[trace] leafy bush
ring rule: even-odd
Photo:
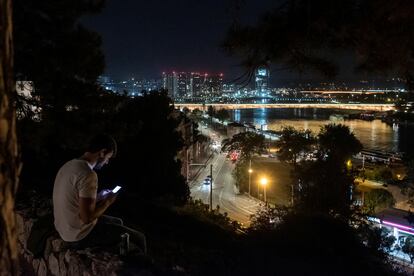
[[[248,181],[249,177],[248,172],[248,165],[246,161],[240,160],[240,161],[236,163],[234,170],[233,169],[232,174],[235,180],[235,184],[239,189],[240,193],[249,191],[248,190]]]
[[[392,180],[393,179],[393,175],[391,169],[387,167],[378,167],[368,170],[365,171],[363,176],[368,179],[371,180],[380,181],[386,183]]]
[[[392,194],[388,191],[384,189],[375,189],[365,194],[364,205],[365,210],[369,213],[373,213],[377,212],[382,209],[393,207],[395,204],[395,200]]]
[[[258,212],[251,216],[251,224],[249,228],[249,232],[261,232],[270,231],[275,229],[284,222],[287,215],[292,211],[290,208],[283,206],[278,206],[272,207],[266,206],[259,209]]]
[[[189,200],[185,205],[181,207],[177,207],[176,210],[180,215],[185,214],[190,215],[199,219],[203,221],[217,225],[224,229],[228,230],[233,231],[241,230],[241,224],[236,221],[232,221],[228,216],[227,213],[220,213],[220,209],[218,205],[215,209],[210,211],[209,205],[202,202],[202,200]]]
[[[407,237],[401,249],[402,249],[402,251],[410,257],[410,260],[412,264],[414,261],[414,238],[410,237]]]

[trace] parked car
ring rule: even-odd
[[[204,179],[203,184],[206,185],[210,185],[211,182],[211,178],[212,177],[208,176]]]

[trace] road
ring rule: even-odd
[[[213,206],[215,209],[218,204],[221,213],[226,212],[230,218],[241,223],[246,227],[250,225],[250,216],[256,213],[260,206],[263,202],[243,194],[238,193],[232,173],[234,166],[231,161],[227,159],[223,153],[218,153],[218,149],[213,158],[211,158],[204,169],[199,173],[195,179],[190,182],[191,196],[195,199],[201,199],[204,203],[209,204],[210,200],[210,185],[203,185],[203,181],[210,173],[210,165],[213,164]],[[216,145],[221,143],[222,139],[226,138],[208,128],[202,127],[201,132],[211,138]]]
[[[209,204],[210,192],[210,185],[203,184],[203,180],[210,174],[210,164],[213,164],[213,205],[214,209],[218,205],[221,213],[226,212],[230,218],[241,223],[246,227],[250,225],[250,216],[256,212],[262,203],[262,202],[243,194],[238,194],[238,191],[234,184],[232,173],[234,166],[231,161],[227,160],[224,154],[216,154],[208,163],[205,169],[201,171],[197,178],[190,183],[191,195],[194,199],[201,199],[204,203]]]

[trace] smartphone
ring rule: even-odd
[[[121,186],[116,186],[112,191],[112,193],[117,193],[121,188]]]

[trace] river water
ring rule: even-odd
[[[254,124],[258,128],[266,128],[270,130],[279,130],[284,126],[291,126],[301,129],[309,129],[315,133],[318,133],[321,126],[331,123],[339,123],[347,125],[364,146],[364,148],[369,149],[389,151],[414,152],[414,127],[400,126],[396,125],[392,126],[388,125],[380,120],[367,121],[354,119],[352,120],[344,119],[343,116],[352,113],[356,111],[349,111],[329,109],[267,109],[264,108],[260,109],[242,109],[232,111],[232,120]]]

